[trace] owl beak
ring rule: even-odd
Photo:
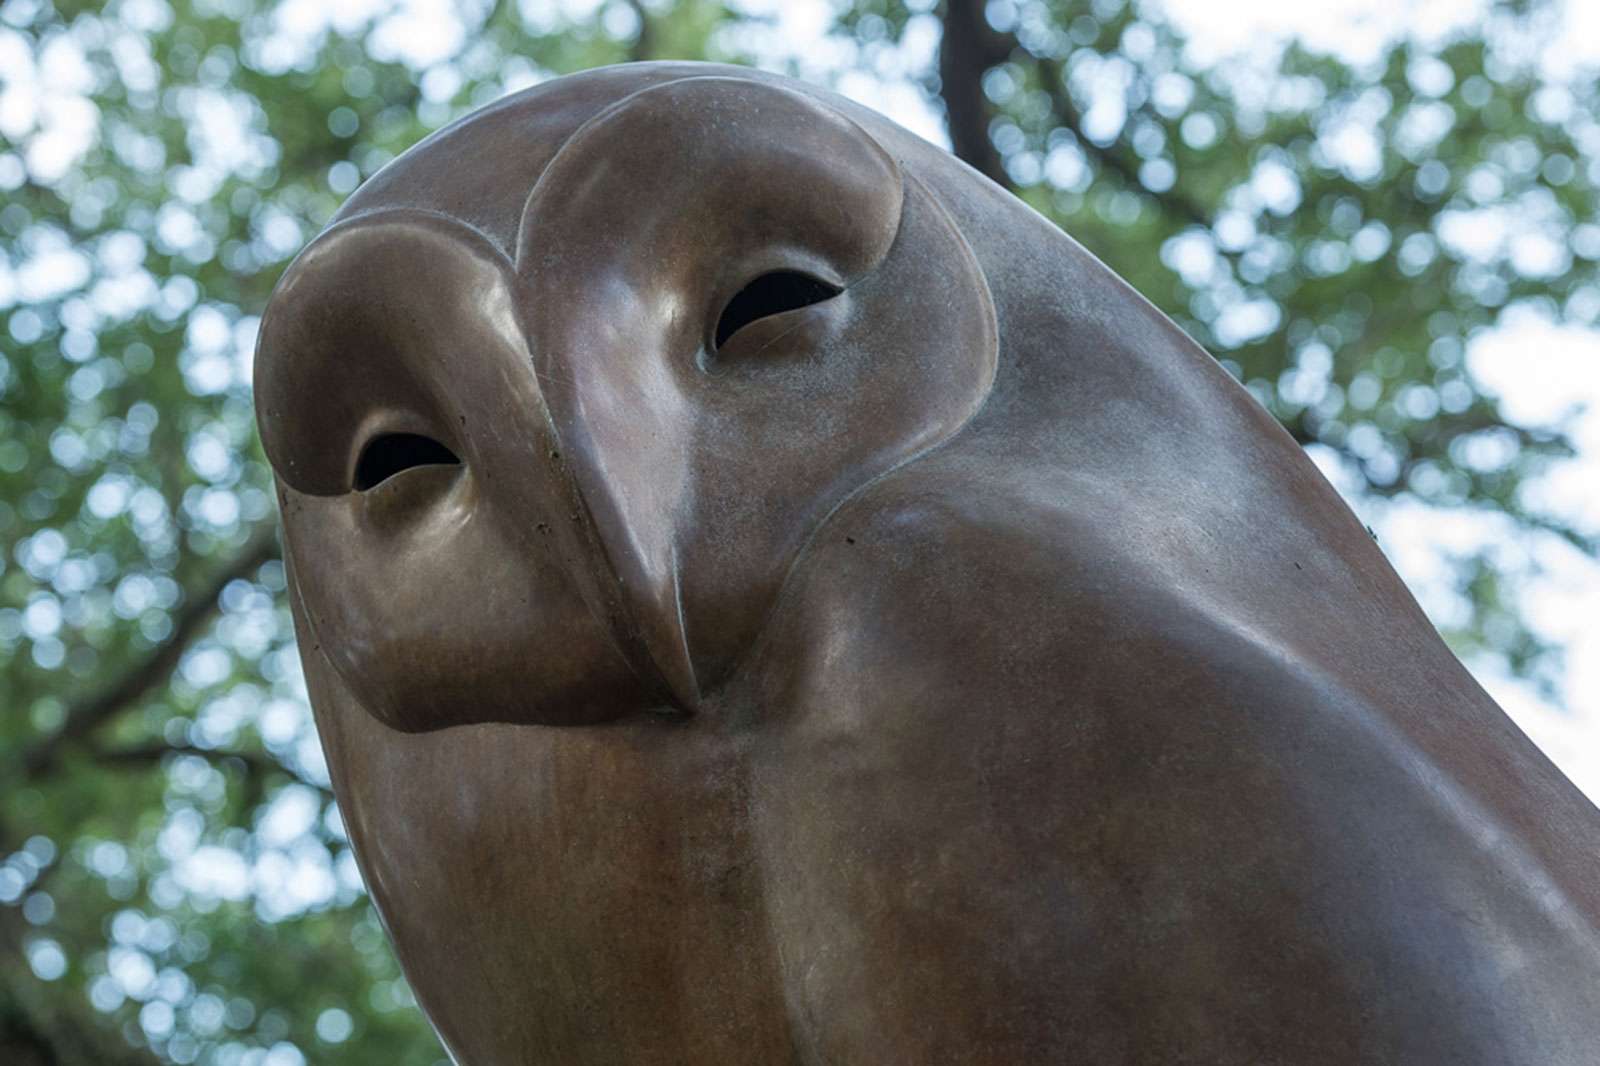
[[[540,373],[541,384],[563,457],[603,553],[620,613],[613,626],[623,651],[646,682],[658,683],[671,707],[682,715],[697,713],[702,695],[689,645],[677,545],[691,488],[682,428],[690,417],[681,394],[659,360],[626,358],[613,354],[631,347],[618,344],[590,350],[594,358],[563,360],[561,372]]]

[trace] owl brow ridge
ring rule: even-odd
[[[577,126],[551,155],[524,200],[522,209],[519,214],[515,246],[509,257],[514,269],[520,271],[526,256],[527,230],[526,225],[529,212],[542,188],[550,169],[573,142],[590,129],[620,110],[637,97],[654,89],[687,81],[700,80],[716,76],[699,74],[682,77],[671,78],[639,88],[608,105]]]
[[[501,243],[479,226],[458,216],[433,208],[411,205],[383,205],[364,209],[336,221],[323,230],[300,254],[320,244],[332,235],[359,223],[383,222],[391,219],[418,218],[442,223],[467,232],[492,251],[495,259],[515,276],[516,264]]]

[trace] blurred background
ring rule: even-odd
[[[558,74],[627,59],[700,58],[759,65],[833,87],[946,146],[1061,225],[1190,331],[1282,421],[1357,509],[1454,648],[1524,728],[1591,797],[1600,793],[1600,414],[1584,406],[1600,399],[1600,4],[1555,0],[1250,0],[862,0],[516,0],[482,3],[291,0],[5,0],[0,6],[0,1060],[6,1063],[435,1064],[444,1057],[417,1011],[362,890],[308,714],[277,562],[272,491],[253,428],[249,384],[256,319],[282,267],[358,184],[420,137],[476,106]]]

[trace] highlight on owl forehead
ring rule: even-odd
[[[536,247],[542,262],[565,255],[564,241],[578,248],[597,243],[627,248],[633,257],[666,256],[680,249],[684,239],[696,245],[747,238],[764,229],[784,244],[815,240],[824,258],[839,258],[848,276],[867,268],[886,254],[899,227],[905,188],[899,165],[871,135],[837,109],[804,93],[750,79],[717,75],[682,78],[639,89],[596,114],[570,135],[544,168],[528,196],[513,257],[524,276],[538,266],[530,256]]]

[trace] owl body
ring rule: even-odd
[[[1513,726],[1448,652],[1362,527],[1294,444],[1206,354],[1070,239],[942,152],[848,102],[769,75],[691,64],[641,64],[557,80],[496,105],[431,138],[369,182],[288,274],[263,325],[257,384],[264,442],[278,472],[297,624],[317,721],[362,870],[423,1007],[461,1063],[1583,1063],[1600,1043],[1600,826],[1594,809]]]
[[[776,632],[810,637],[811,654],[789,668],[769,702],[792,716],[758,752],[756,824],[779,942],[811,949],[785,953],[791,1017],[813,1018],[817,1062],[1584,1062],[1596,987],[1581,881],[1558,884],[1512,814],[1444,767],[1455,754],[1389,720],[1399,700],[1437,711],[1447,680],[1426,669],[1355,686],[1336,649],[1277,642],[1127,548],[1140,535],[1107,519],[1116,502],[1085,485],[1077,508],[1039,499],[1036,486],[995,486],[993,478],[933,479],[946,491],[928,493],[924,471],[844,512]]]

